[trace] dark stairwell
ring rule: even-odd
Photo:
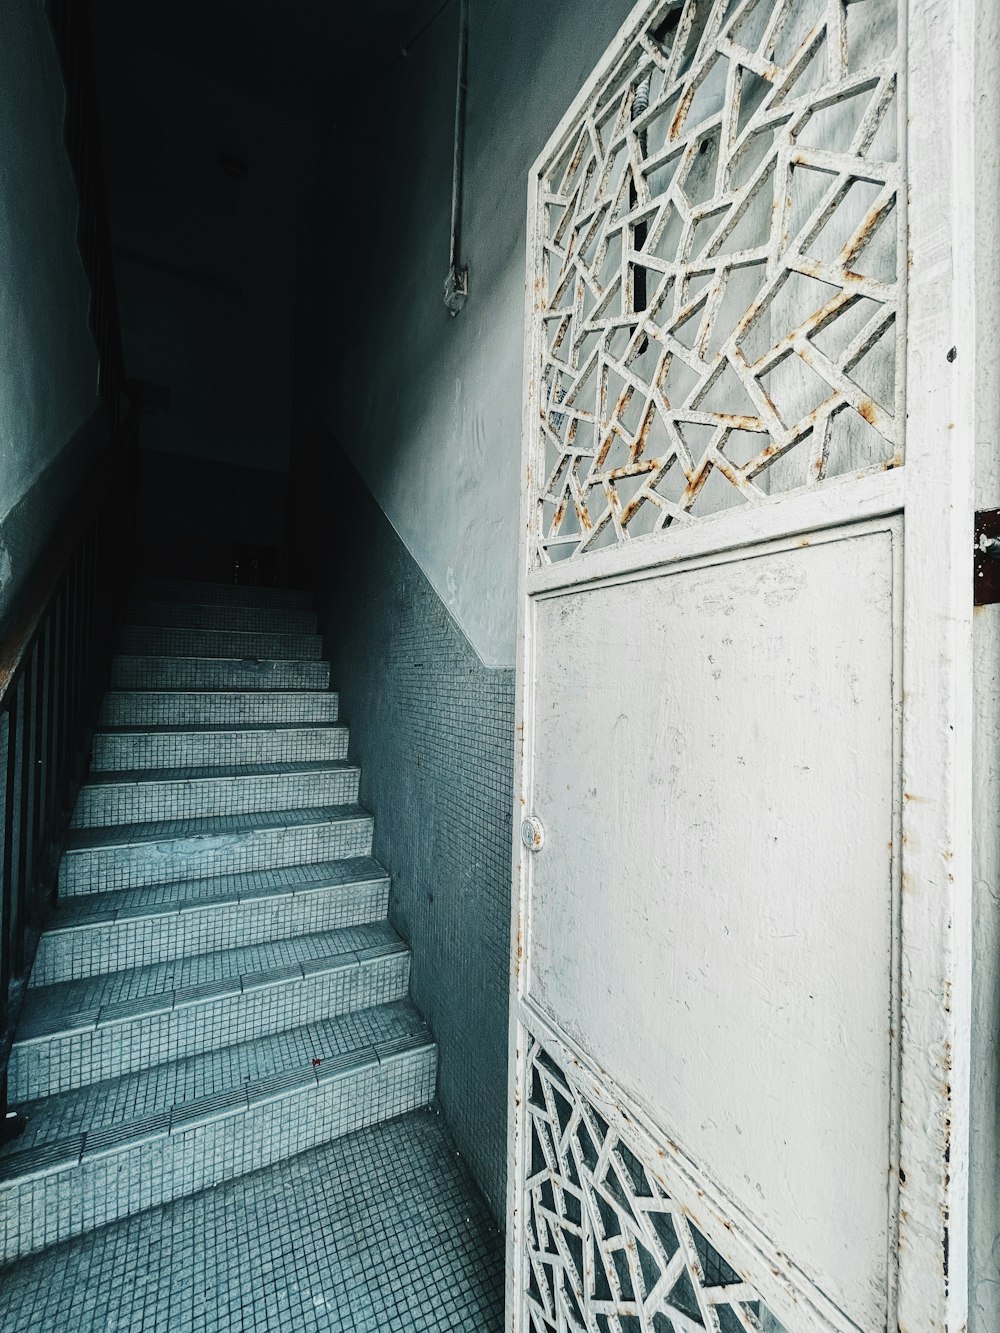
[[[437,1047],[408,994],[410,953],[386,918],[390,877],[371,855],[372,819],[357,802],[360,772],[345,759],[348,743],[307,595],[285,589],[149,580],[134,587],[92,742],[91,770],[80,789],[59,867],[59,905],[41,934],[9,1064],[9,1098],[26,1120],[22,1134],[0,1150],[0,1232],[4,1329],[114,1326],[126,1315],[131,1328],[221,1327],[360,1328],[498,1327],[500,1254],[495,1230],[434,1103]]]
[[[403,2],[351,20],[308,5],[278,45],[269,39],[270,7],[175,5],[166,22],[152,5],[54,3],[55,48],[40,5],[12,5],[0,21],[6,50],[29,65],[22,109],[37,116],[40,88],[47,87],[50,169],[66,196],[64,262],[76,287],[71,191],[80,194],[80,252],[90,288],[90,335],[77,291],[80,381],[101,366],[101,400],[81,392],[84,427],[3,521],[3,539],[18,563],[0,619],[3,646],[5,1110],[0,1157],[0,1329],[488,1329],[501,1327],[507,869],[510,672],[495,672],[497,712],[485,754],[450,744],[447,695],[434,716],[388,672],[401,748],[418,764],[434,731],[439,777],[451,768],[450,802],[470,799],[472,850],[418,857],[420,801],[407,798],[406,772],[373,778],[341,712],[330,658],[378,671],[379,644],[323,580],[314,606],[310,544],[288,515],[296,233],[333,112],[326,60],[377,47],[379,25],[417,32],[428,15]],[[471,861],[492,904],[475,935],[461,939],[461,900],[474,890]],[[436,640],[470,677],[478,660],[445,615]],[[422,998],[417,1002],[409,936],[423,939]],[[447,1091],[439,1097],[437,1027],[447,1033]],[[60,73],[67,86],[66,162],[59,147]],[[399,846],[406,891],[394,895],[389,855]],[[381,836],[369,802],[397,804]],[[408,907],[414,871],[431,912]],[[105,150],[102,174],[95,111],[99,101]],[[38,357],[58,355],[40,330]]]
[[[0,1329],[492,1330],[502,1327],[502,1229],[507,1183],[509,921],[526,177],[531,163],[621,21],[622,9],[591,0],[470,5],[463,188],[452,193],[460,0],[376,0],[368,5],[267,0],[11,0],[0,8],[0,218],[9,258],[0,282],[0,862],[0,1065],[2,1102]]]

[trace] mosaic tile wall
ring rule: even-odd
[[[412,994],[439,1044],[439,1097],[454,1136],[498,1220],[504,1213],[506,1176],[507,1029],[514,698],[513,670],[486,669],[352,467],[339,453],[327,460],[329,483],[322,493],[337,495],[337,532],[325,549],[309,556],[334,687],[340,691],[341,717],[350,727],[350,758],[362,765],[361,804],[375,815],[374,854],[391,873],[390,920],[412,947]]]

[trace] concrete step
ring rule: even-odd
[[[338,717],[339,700],[337,693],[313,688],[306,691],[284,690],[232,689],[223,691],[171,690],[111,690],[104,696],[99,714],[99,726],[120,728],[253,727],[292,724],[307,727],[335,722]]]
[[[330,682],[330,664],[324,661],[276,660],[134,655],[118,655],[112,660],[111,688],[166,690],[188,689],[197,690],[327,690]]]
[[[132,592],[135,599],[218,605],[257,607],[282,607],[291,609],[312,610],[313,595],[307,591],[282,588],[272,588],[179,580],[140,578],[134,582]]]
[[[315,633],[317,628],[316,612],[283,607],[260,607],[205,604],[135,599],[129,603],[126,612],[126,620],[128,624],[167,627],[201,628],[247,632]]]
[[[24,1135],[0,1151],[0,1263],[6,1263],[104,1224],[214,1186],[350,1132],[427,1104],[434,1094],[436,1050],[428,1030],[412,1006],[400,1001],[177,1060],[21,1106],[29,1121]]]
[[[252,659],[293,659],[317,662],[322,656],[322,637],[316,634],[247,632],[231,630],[126,625],[119,633],[118,649],[121,653],[134,655]]]
[[[409,979],[410,952],[385,920],[376,923],[171,960],[125,971],[29,989],[10,1058],[9,1095],[13,1102],[36,1100],[182,1058],[257,1039],[314,1021],[406,998]]]
[[[360,769],[345,762],[296,761],[291,763],[200,766],[91,773],[79,792],[71,823],[75,828],[144,823],[164,818],[179,819],[356,803],[359,793]]]
[[[270,727],[236,728],[229,726],[192,727],[187,726],[105,729],[94,734],[90,763],[94,772],[123,774],[128,771],[137,774],[151,768],[216,767],[256,763],[268,765],[346,760],[349,735],[347,727],[278,724]]]
[[[59,868],[59,895],[79,895],[210,876],[371,855],[372,819],[360,806],[346,805],[286,811],[276,811],[70,830]]]
[[[368,856],[329,862],[290,866],[272,870],[220,875],[72,897],[62,900],[39,939],[29,985],[42,986],[227,949],[376,922],[387,916],[389,878],[378,862]]]

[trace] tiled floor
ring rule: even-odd
[[[202,1333],[489,1333],[502,1327],[503,1241],[459,1158],[441,1116],[426,1109],[362,1131],[211,1190],[108,1226],[0,1271],[0,1330],[4,1333]]]

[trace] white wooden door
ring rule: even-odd
[[[964,1324],[969,972],[970,671],[973,376],[969,86],[958,77],[974,34],[962,0],[674,0],[639,5],[531,171],[517,841],[514,893],[508,1326],[517,1333],[586,1329],[604,1333],[750,1333],[754,1330],[960,1330]]]

